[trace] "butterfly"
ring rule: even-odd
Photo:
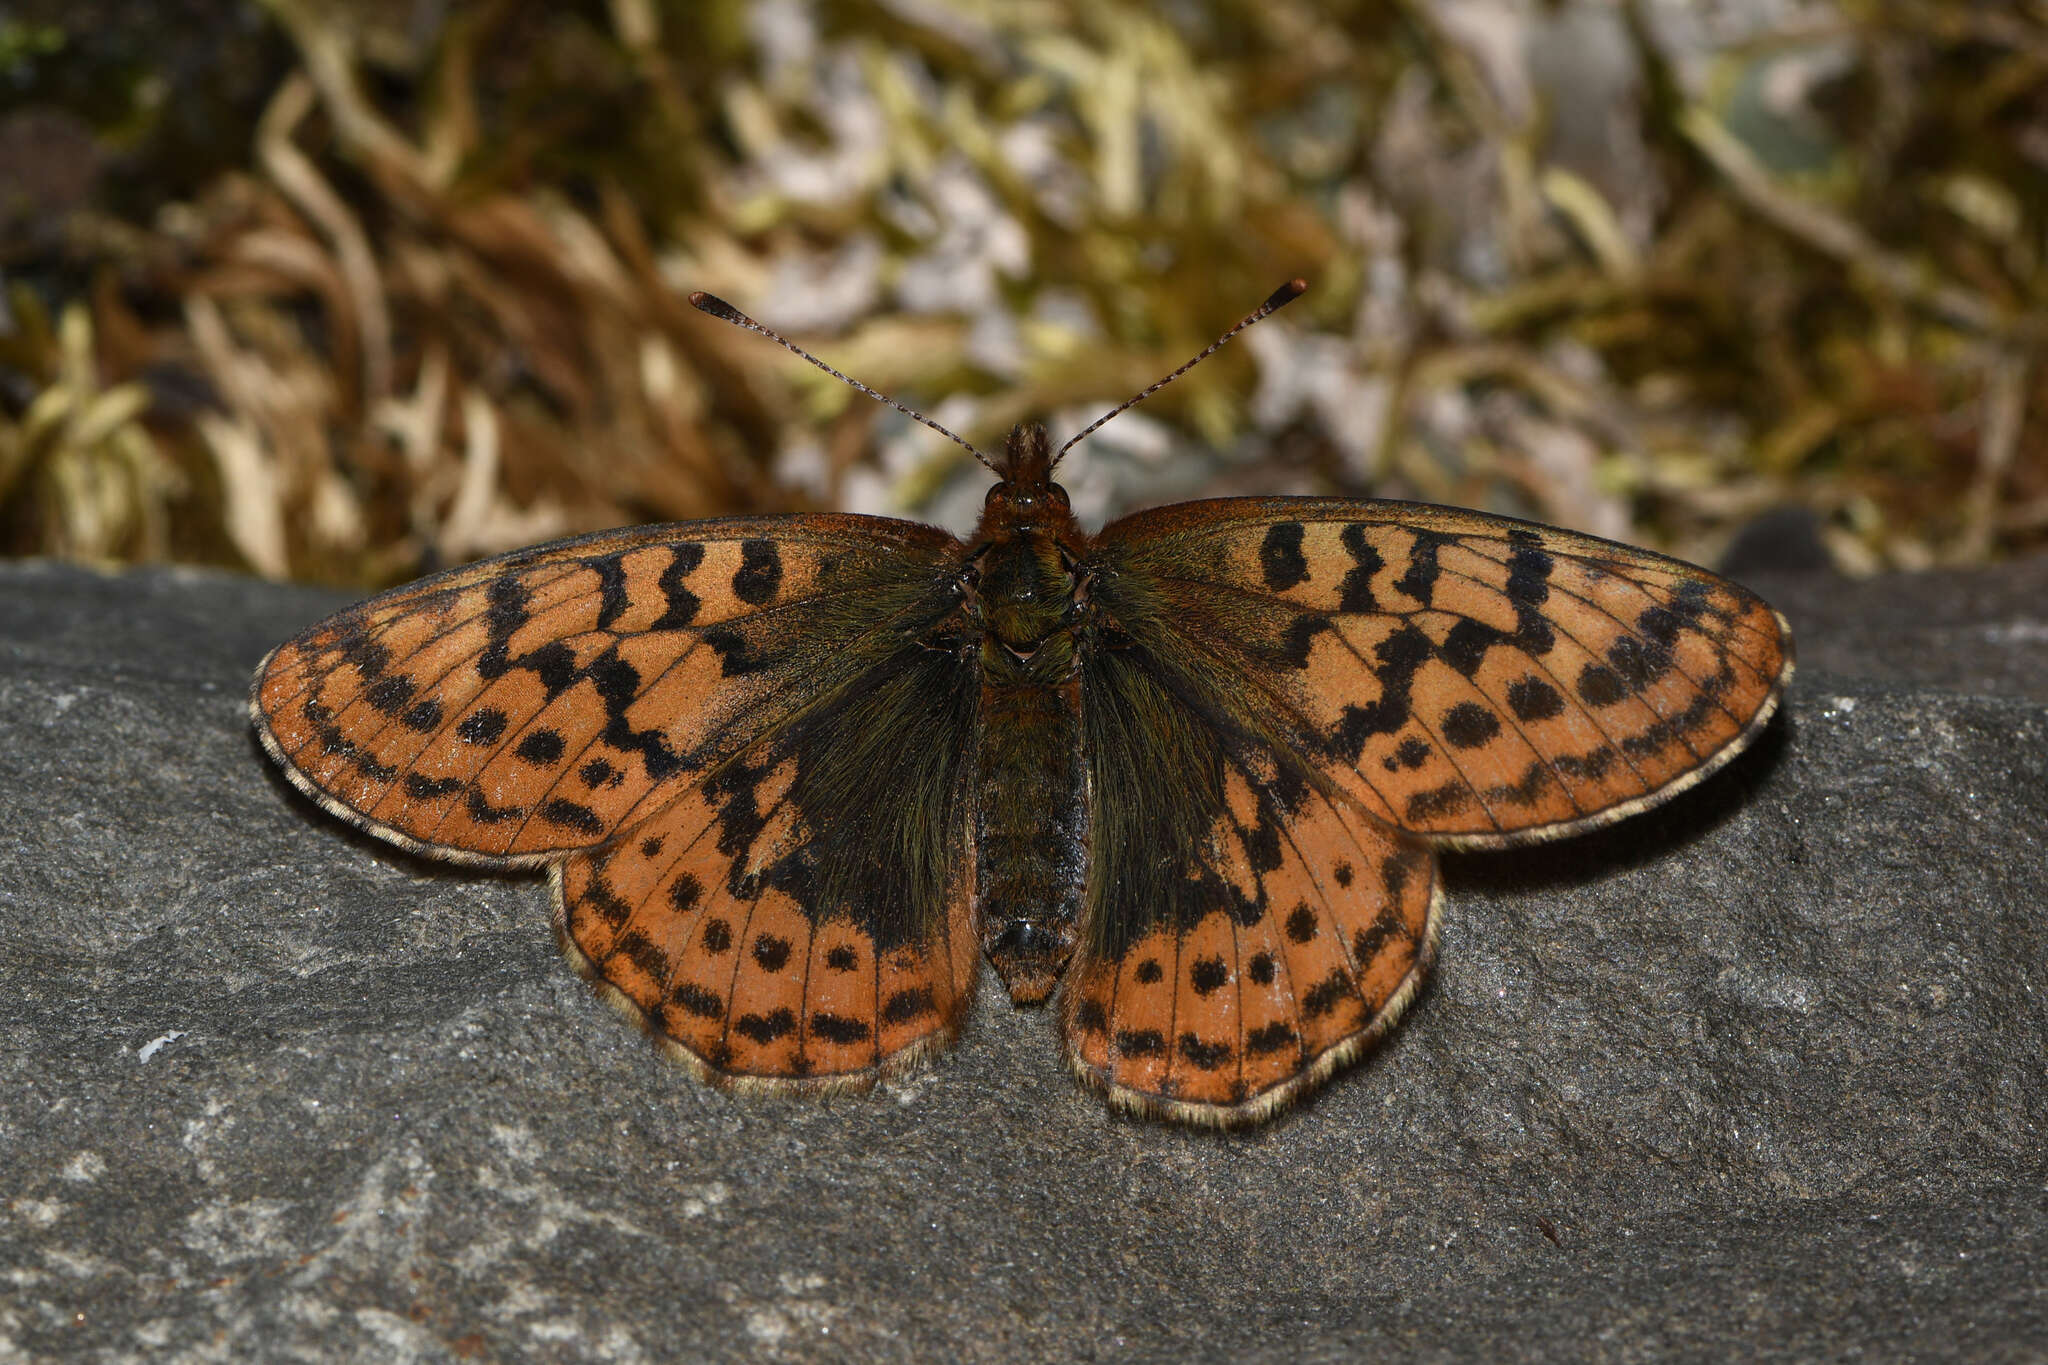
[[[1320,497],[1227,498],[1163,506],[1084,531],[1052,470],[1100,421],[1054,452],[1042,425],[1019,425],[990,466],[996,476],[974,535],[855,514],[747,517],[625,529],[556,542],[435,575],[349,608],[272,651],[254,677],[250,712],[264,747],[297,786],[336,816],[410,851],[480,867],[548,869],[559,939],[575,967],[705,1079],[741,1088],[856,1089],[930,1054],[957,1033],[985,956],[1017,1005],[1049,1001],[1071,1068],[1126,1110],[1216,1127],[1263,1120],[1359,1055],[1396,1023],[1434,959],[1441,901],[1437,849],[1502,848],[1600,827],[1672,797],[1726,764],[1768,723],[1793,669],[1789,626],[1749,590],[1688,564],[1584,535],[1449,507]],[[699,293],[692,302],[827,367],[721,301]],[[1206,352],[1303,292],[1287,284]]]

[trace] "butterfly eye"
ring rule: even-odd
[[[1052,483],[1049,487],[1050,502],[1062,513],[1070,511],[1070,501],[1068,495],[1062,486]]]
[[[985,507],[994,504],[1000,494],[1006,490],[1006,484],[999,482],[990,486],[986,493],[984,503]]]

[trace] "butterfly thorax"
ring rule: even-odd
[[[982,663],[995,677],[1052,681],[1064,673],[1049,670],[1039,654],[1050,646],[1070,666],[1072,636],[1086,599],[1076,554],[1086,539],[1073,518],[1067,493],[1050,478],[1051,456],[1045,429],[1037,424],[1020,424],[1011,432],[999,470],[1004,478],[991,488],[962,579],[963,594],[983,630]]]
[[[1048,996],[1071,955],[1086,873],[1087,776],[1081,750],[1078,636],[1087,611],[1086,580],[1079,561],[1087,539],[1074,520],[1066,492],[1050,480],[1052,457],[1044,428],[1026,423],[1012,431],[960,580],[969,618],[978,626],[982,693],[976,749],[976,901],[983,947],[1017,1003],[1034,1003]]]

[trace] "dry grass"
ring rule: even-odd
[[[367,587],[562,533],[624,522],[818,506],[968,520],[982,481],[955,448],[683,302],[704,287],[980,441],[1033,413],[1071,430],[1184,359],[1290,275],[1310,278],[1312,295],[1084,446],[1064,471],[1084,513],[1206,492],[1315,491],[1430,498],[1525,514],[1710,559],[1763,510],[1803,505],[1846,569],[1978,562],[2048,541],[2042,252],[2048,225],[2048,5],[1857,0],[1805,5],[1797,25],[1716,31],[1698,15],[1743,7],[1454,0],[1367,4],[1229,0],[1174,11],[1094,0],[452,6],[438,30],[416,33],[407,6],[265,0],[290,54],[252,128],[182,195],[124,215],[89,197],[36,233],[0,203],[0,261],[13,279],[1,328],[0,552],[120,560],[176,558]],[[0,22],[0,66],[61,62],[71,50]]]

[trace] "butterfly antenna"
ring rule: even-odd
[[[1305,280],[1296,277],[1277,289],[1254,311],[1241,320],[1200,353],[1172,372],[1107,413],[1062,445],[1051,462],[1055,466],[1068,450],[1124,411],[1134,406],[1166,386],[1209,357],[1239,333],[1299,297],[1308,288]]]
[[[993,471],[1002,474],[996,465],[981,452],[960,436],[919,412],[837,370],[753,319],[722,299],[701,290],[688,295],[689,302],[700,311],[764,336],[834,377],[876,400],[892,407],[952,440]]]

